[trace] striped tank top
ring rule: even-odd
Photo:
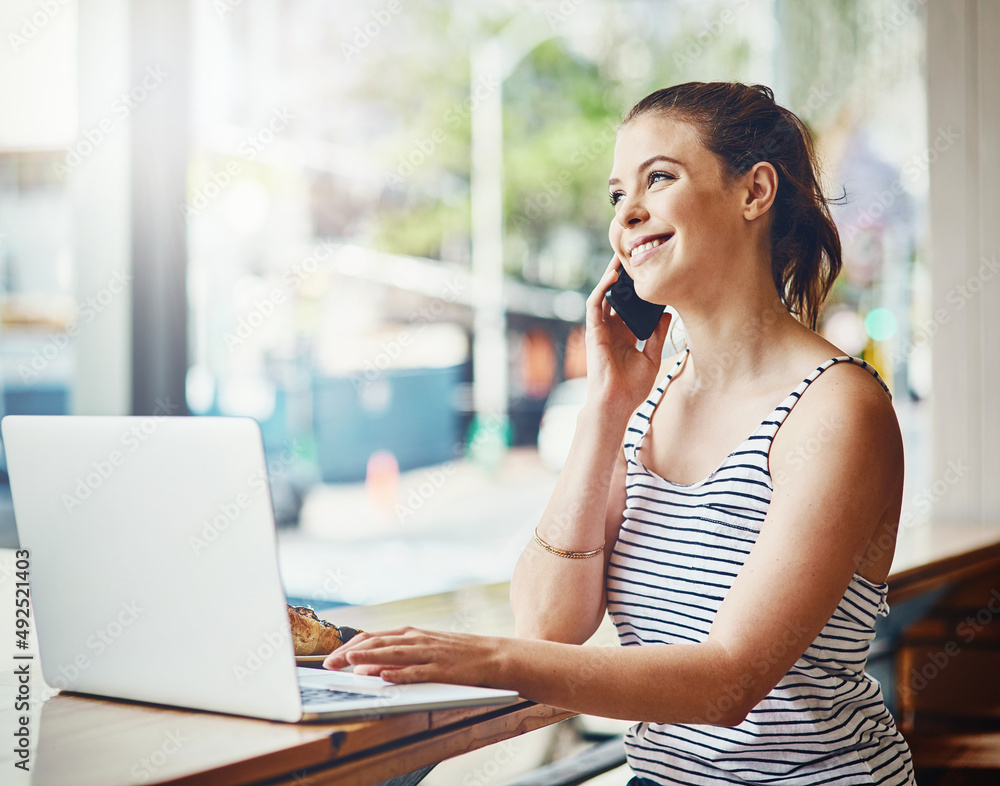
[[[788,673],[739,726],[641,723],[631,728],[625,739],[628,762],[639,777],[654,784],[882,784],[914,784],[909,751],[884,704],[879,684],[864,671],[877,615],[888,614],[886,583],[876,585],[855,573],[831,619]],[[648,400],[637,411],[628,425],[624,448],[627,461],[627,504],[619,538],[611,554],[607,579],[608,610],[623,646],[700,642],[707,639],[713,619],[756,540],[773,492],[767,461],[770,444],[786,416],[812,381],[837,362],[860,363],[890,393],[874,369],[862,360],[846,356],[831,358],[813,371],[709,477],[691,485],[675,484],[644,468],[637,456],[655,407],[688,356],[686,351]]]

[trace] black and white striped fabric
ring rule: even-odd
[[[877,615],[887,615],[887,584],[875,585],[855,573],[829,623],[768,696],[753,709],[745,721],[736,727],[639,723],[625,736],[629,763],[639,776],[656,784],[893,784],[914,784],[909,751],[884,704],[879,684],[864,672]],[[607,582],[608,609],[623,646],[704,642],[717,611],[756,540],[773,492],[766,461],[772,438],[809,383],[838,362],[860,363],[889,392],[873,367],[859,359],[845,356],[829,359],[806,378],[710,476],[692,485],[678,485],[653,474],[637,458],[654,408],[688,356],[687,351],[631,420],[624,441],[628,464],[626,516],[610,560]],[[777,640],[750,669],[780,655],[787,643]]]

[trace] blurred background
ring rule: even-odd
[[[620,1],[296,0],[7,0],[0,9],[0,375],[2,413],[239,415],[254,417],[264,430],[287,592],[321,607],[381,601],[506,580],[547,499],[571,437],[586,372],[581,329],[585,298],[609,259],[607,181],[617,123],[633,102],[654,89],[686,80],[762,82],[806,121],[818,140],[828,192],[845,197],[835,212],[844,243],[844,269],[824,312],[821,331],[844,351],[873,363],[891,387],[906,441],[908,489],[927,488],[930,340],[924,329],[931,311],[926,229],[928,166],[952,144],[945,130],[928,139],[924,24],[918,4],[885,0]],[[931,506],[910,492],[903,524],[926,518]],[[17,542],[6,485],[0,541]]]
[[[0,7],[0,413],[243,416],[259,421],[265,442],[283,578],[288,595],[350,625],[421,620],[452,631],[501,630],[510,621],[504,583],[548,500],[569,445],[586,383],[582,330],[585,299],[608,260],[608,179],[617,124],[632,103],[655,89],[685,80],[765,83],[813,130],[844,247],[844,267],[821,318],[821,332],[842,350],[874,365],[889,385],[904,436],[906,474],[900,543],[930,544],[930,520],[996,526],[1000,509],[1000,432],[997,287],[999,106],[994,81],[1000,6],[985,0],[373,0],[6,0]],[[502,783],[585,742],[621,732],[621,724],[583,717],[438,765],[427,784]],[[900,603],[878,638],[868,667],[892,696],[892,641],[927,604],[920,598]],[[0,548],[18,543],[0,449]]]

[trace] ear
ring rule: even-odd
[[[768,162],[758,162],[745,175],[746,190],[743,214],[747,220],[753,220],[765,214],[771,207],[776,197],[778,185],[778,174],[774,166]]]

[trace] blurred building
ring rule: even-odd
[[[925,65],[938,24],[945,35],[958,2],[931,13],[922,4],[868,3],[583,3],[570,15],[556,3],[446,3],[389,13],[376,4],[319,4],[298,0],[205,3],[113,0],[59,4],[53,15],[18,0],[0,10],[9,45],[0,55],[0,183],[1,364],[4,412],[105,413],[176,411],[253,416],[261,422],[270,456],[295,455],[283,477],[291,513],[311,484],[362,479],[373,454],[389,451],[402,471],[463,456],[478,434],[502,444],[534,445],[547,397],[562,381],[585,374],[580,334],[585,296],[607,259],[605,186],[617,116],[636,98],[671,81],[719,78],[774,84],[779,101],[798,111],[817,135],[831,190],[846,195],[835,215],[844,239],[845,267],[821,327],[836,344],[871,361],[892,384],[907,440],[908,470],[919,488],[932,477],[930,409],[938,395],[930,348],[973,314],[985,315],[989,268],[973,265],[961,281],[942,276],[929,254],[927,185],[973,144],[950,108],[927,125],[927,98],[949,91]],[[471,220],[471,128],[476,106],[502,95],[502,325],[507,371],[499,412],[474,411],[476,311]],[[468,41],[485,42],[516,28],[534,31],[504,79],[474,78]],[[990,345],[977,339],[983,363]]]

